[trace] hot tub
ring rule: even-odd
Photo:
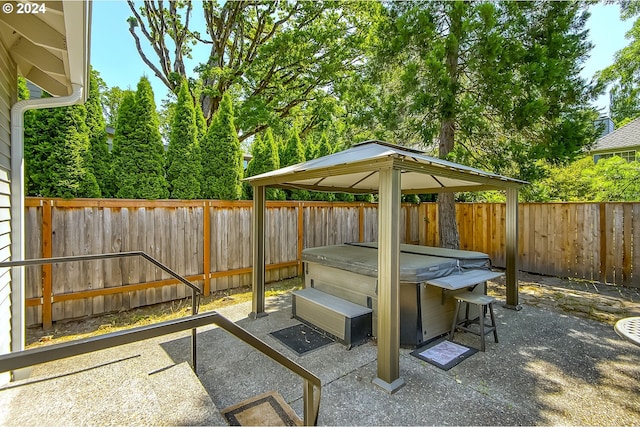
[[[400,315],[400,336],[401,346],[412,348],[420,346],[426,341],[444,334],[451,328],[455,306],[453,297],[456,293],[469,290],[469,286],[457,288],[455,280],[443,280],[452,277],[463,279],[467,273],[478,274],[479,269],[489,272],[489,256],[478,252],[449,250],[440,248],[430,248],[413,245],[401,245],[400,262],[400,287],[399,291]],[[377,265],[378,261],[377,244],[347,244],[304,249],[302,253],[302,259],[304,263],[305,287],[318,290],[368,308],[372,308],[372,332],[375,337],[377,333]],[[485,292],[484,286],[475,286],[474,292]],[[429,284],[432,280],[439,285]]]

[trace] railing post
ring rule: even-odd
[[[317,423],[319,412],[319,399],[316,399],[315,394],[315,387],[308,379],[304,379],[303,390],[303,424],[306,426],[312,426],[317,425]]]
[[[197,377],[197,333],[196,328],[191,328],[191,361],[192,369]],[[198,302],[196,292],[196,290],[192,288],[192,316],[198,314]]]

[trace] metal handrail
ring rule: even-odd
[[[238,325],[216,312],[198,314],[199,298],[203,292],[196,286],[154,258],[142,251],[132,251],[128,252],[30,259],[28,260],[0,262],[0,268],[108,259],[141,256],[192,289],[192,312],[191,316],[106,334],[94,337],[17,352],[0,355],[0,372],[12,371],[37,364],[74,356],[160,336],[184,330],[191,329],[191,367],[197,376],[196,327],[214,323],[304,379],[303,389],[304,425],[317,425],[321,393],[321,380],[305,368],[282,354]]]
[[[319,378],[302,366],[280,353],[269,345],[238,325],[216,312],[209,312],[181,318],[88,338],[12,353],[0,355],[0,372],[15,370],[38,364],[52,361],[139,341],[190,329],[194,330],[199,327],[211,324],[215,324],[251,346],[299,376],[303,378],[303,407],[304,414],[303,419],[304,425],[316,425],[318,417],[321,394],[321,382]]]
[[[199,288],[154,258],[142,251],[131,251],[125,252],[87,255],[69,256],[46,258],[37,258],[26,260],[0,262],[0,268],[29,266],[49,264],[97,260],[120,258],[140,256],[152,263],[182,283],[191,288],[192,294],[192,315],[198,314],[199,304],[199,298],[203,293]],[[194,372],[197,376],[196,330],[194,327],[191,332],[191,366]]]

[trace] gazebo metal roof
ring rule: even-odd
[[[428,156],[419,151],[380,141],[366,141],[344,151],[244,179],[253,185],[318,191],[360,193],[378,193],[380,184],[380,170],[392,164],[402,171],[401,188],[403,193],[425,193],[474,191],[503,189],[507,187],[519,187],[526,182]]]
[[[374,382],[390,393],[397,391],[404,383],[399,371],[399,312],[400,194],[498,190],[506,190],[506,307],[518,309],[517,259],[518,243],[517,239],[518,189],[526,182],[427,156],[418,151],[380,141],[367,141],[341,152],[245,179],[253,186],[253,297],[251,318],[265,317],[265,235],[264,231],[266,199],[265,187],[276,187],[317,191],[379,194],[378,235],[378,375]]]

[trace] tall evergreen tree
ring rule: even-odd
[[[234,123],[233,108],[231,96],[227,93],[222,99],[220,107],[216,113],[204,139],[201,149],[202,169],[202,193],[205,198],[228,200],[237,200],[242,197],[243,157],[236,129]]]
[[[114,145],[114,179],[118,188],[115,195],[119,198],[134,198],[155,199],[168,197],[167,183],[164,174],[165,156],[159,128],[159,124],[152,90],[147,77],[141,77],[134,99],[131,95],[126,94],[119,108]]]
[[[33,125],[25,129],[25,153],[29,182],[27,190],[29,195],[69,198],[78,197],[100,197],[100,190],[94,175],[90,169],[91,157],[89,146],[88,130],[86,124],[86,109],[82,104],[69,107],[55,108],[39,110],[34,118]]]
[[[304,143],[305,153],[305,160],[310,160],[319,157],[319,146],[315,144],[313,140],[313,136],[309,136],[306,140],[305,145]]]
[[[135,92],[129,91],[124,94],[118,107],[117,116],[115,122],[115,131],[112,152],[112,175],[114,179],[114,195],[120,198],[129,197],[133,197],[135,184],[129,177],[128,169],[129,169],[134,148],[132,144],[132,134],[135,127],[135,119],[134,115],[135,101]]]
[[[616,52],[613,64],[599,72],[598,76],[600,85],[612,84],[610,93],[611,99],[611,117],[618,127],[640,116],[640,18],[637,18],[640,13],[640,4],[635,1],[622,1],[621,6],[621,18],[625,20],[636,18],[631,29],[627,32],[626,36],[630,41],[628,46]]]
[[[114,193],[113,181],[111,173],[110,154],[108,149],[106,127],[100,97],[100,93],[98,81],[99,75],[96,70],[91,69],[90,74],[90,82],[88,96],[85,105],[87,112],[87,124],[89,135],[89,147],[91,155],[91,160],[90,169],[93,173],[100,188],[102,197],[112,197]]]
[[[536,178],[540,171],[536,168],[537,160],[543,158],[565,161],[574,158],[593,137],[592,113],[588,104],[593,89],[580,76],[580,65],[591,48],[584,27],[587,18],[586,5],[580,2],[531,2],[396,2],[390,6],[390,24],[385,30],[386,52],[395,52],[392,56],[385,56],[379,65],[397,84],[380,84],[383,89],[391,89],[390,104],[398,107],[399,116],[388,114],[388,123],[404,124],[430,148],[436,140],[439,157],[527,179]],[[443,193],[438,195],[440,240],[442,246],[457,247],[459,243],[453,193]]]
[[[300,163],[305,161],[305,148],[301,142],[297,126],[292,127],[281,158],[281,166],[284,167]],[[286,190],[287,199],[292,200],[310,200],[311,198],[309,191],[305,190]]]
[[[298,130],[295,125],[291,130],[285,145],[280,159],[282,167],[290,166],[295,164],[300,163],[305,161],[305,149],[301,141]]]
[[[252,158],[247,167],[246,174],[244,174],[248,177],[257,175],[278,169],[280,164],[279,159],[278,148],[274,139],[271,129],[267,129],[263,139],[260,135],[256,135],[251,149]],[[284,200],[286,197],[282,190],[274,188],[267,188],[266,193],[267,200]],[[244,187],[245,191],[245,197],[249,199],[253,197],[253,191],[251,184],[245,183]]]
[[[322,132],[319,143],[317,147],[317,151],[316,158],[319,158],[327,156],[333,153],[333,150],[330,144],[326,133]],[[333,193],[319,192],[315,192],[312,196],[313,200],[328,201],[332,201],[336,200],[336,195]]]
[[[196,125],[198,132],[198,145],[201,146],[205,136],[207,132],[207,125],[206,120],[202,111],[202,110],[197,102],[194,108],[195,108],[196,121]]]
[[[198,142],[199,134],[196,121],[196,114],[193,99],[189,91],[187,81],[183,80],[178,95],[177,103],[174,111],[167,154],[167,177],[171,198],[182,199],[194,199],[200,197],[200,177],[202,168]]]

